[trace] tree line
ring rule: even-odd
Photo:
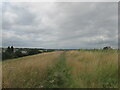
[[[17,50],[13,47],[15,46],[8,46],[6,50],[2,50],[2,60],[4,60],[16,58],[26,56],[33,55],[45,52],[50,52],[55,50],[50,49],[46,51],[47,50],[41,49],[41,51],[38,49],[34,49],[28,48],[26,49],[20,48]],[[27,53],[22,53],[22,51],[26,52]]]

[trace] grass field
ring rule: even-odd
[[[78,50],[75,50],[71,51],[60,51],[45,53],[31,56],[27,56],[22,58],[15,59],[3,61],[3,68],[2,66],[3,74],[3,80],[2,84],[3,88],[117,88],[118,86],[118,54],[116,50],[112,50],[104,51],[103,50],[97,51],[92,51]]]

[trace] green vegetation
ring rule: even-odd
[[[67,62],[69,66],[73,67],[72,70],[72,74],[74,79],[76,83],[76,87],[83,88],[89,88],[87,87],[92,88],[117,88],[118,82],[118,54],[116,50],[110,50],[104,51],[100,50],[102,51],[73,51],[67,52],[66,56]]]
[[[55,65],[55,66],[49,69],[48,70],[48,75],[47,73],[48,77],[46,79],[45,84],[43,86],[47,88],[62,88],[71,87],[72,83],[72,77],[70,72],[70,68],[68,66],[67,68],[65,57],[64,53],[65,55],[65,52],[61,54],[59,59]]]
[[[70,51],[61,51],[45,53],[40,54],[16,59],[12,60],[3,61],[3,87],[15,88],[19,87],[20,88],[117,88],[118,82],[118,55],[117,50],[72,50]]]
[[[2,60],[7,60],[21,57],[32,55],[43,53],[46,52],[44,53],[48,52],[52,52],[56,50],[54,49],[44,49],[40,48],[42,49],[34,48],[15,48],[12,46],[8,46],[8,48],[2,48]]]
[[[2,67],[3,74],[2,72],[3,80],[3,88],[38,88],[42,87],[42,85],[47,76],[47,72],[48,68],[49,68],[53,67],[56,62],[57,59],[58,61],[58,58],[61,53],[62,52],[52,52],[50,53],[45,53],[37,55],[29,56],[24,57],[11,60],[3,61],[3,69]]]

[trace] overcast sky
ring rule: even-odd
[[[69,2],[62,2],[64,3],[56,2],[46,3],[38,2],[32,3],[34,2],[22,3],[16,3],[10,2],[12,3],[3,3],[3,13],[2,11],[3,16],[2,29],[2,42],[3,46],[8,46],[12,45],[16,47],[23,47],[54,48],[102,48],[105,46],[112,46],[113,48],[117,48],[118,44],[117,45],[118,39],[118,5],[116,1],[116,3],[110,2],[112,3],[97,3],[93,2],[93,3]]]

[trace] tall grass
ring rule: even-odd
[[[29,56],[22,58],[12,60],[8,60],[3,62],[3,89],[4,87],[7,88],[38,88],[42,87],[42,83],[46,77],[48,68],[52,67],[56,61],[59,56],[61,52],[54,52],[50,53],[45,53],[38,55]]]
[[[72,74],[74,79],[76,83],[75,85],[77,85],[74,87],[85,88],[115,88],[119,86],[117,86],[118,82],[118,55],[117,51],[113,50],[111,50],[106,51],[93,51],[95,52],[91,51],[73,51],[67,52],[66,56],[67,62],[68,65],[72,67]]]
[[[117,88],[118,86],[118,54],[116,50],[96,50],[98,51],[93,50],[89,51],[81,50],[76,50],[72,51],[61,51],[55,52],[45,53],[38,55],[29,56],[21,58],[11,60],[3,61],[3,87],[7,88]]]

